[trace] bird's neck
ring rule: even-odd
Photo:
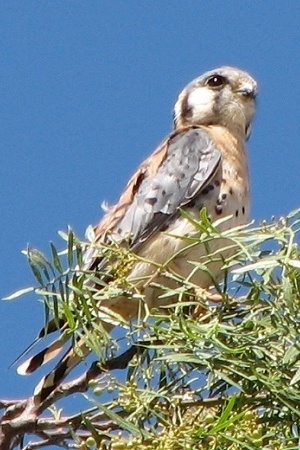
[[[243,127],[239,126],[231,126],[231,127],[227,125],[217,125],[213,124],[215,125],[203,125],[203,128],[207,129],[210,134],[212,130],[214,134],[214,136],[220,137],[218,138],[222,140],[224,139],[228,139],[229,141],[234,140],[238,146],[243,147],[245,143],[246,139],[246,135],[245,130]]]

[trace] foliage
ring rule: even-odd
[[[214,294],[200,290],[188,280],[179,280],[175,290],[179,300],[168,308],[168,315],[160,311],[147,311],[133,324],[129,325],[119,316],[104,306],[108,300],[120,294],[140,298],[142,312],[146,307],[143,303],[143,297],[125,277],[137,257],[126,249],[117,245],[98,248],[108,262],[104,277],[84,270],[84,252],[86,244],[79,241],[71,230],[61,236],[66,240],[66,249],[60,253],[51,243],[51,258],[47,258],[37,250],[27,249],[26,254],[38,286],[14,293],[9,299],[34,291],[45,305],[45,326],[49,331],[64,318],[68,325],[63,332],[67,336],[82,336],[100,360],[99,365],[95,364],[81,377],[66,383],[38,408],[34,409],[29,400],[21,402],[2,402],[4,429],[13,425],[18,437],[9,441],[8,449],[20,444],[28,450],[54,444],[64,448],[97,449],[173,450],[204,449],[220,450],[255,449],[278,450],[299,448],[300,404],[300,255],[297,239],[300,217],[300,211],[295,211],[285,218],[258,226],[247,226],[220,232],[218,227],[221,223],[211,224],[203,211],[197,226],[201,231],[201,242],[209,248],[212,240],[226,238],[225,245],[235,248],[233,256],[224,262],[225,276],[222,285],[214,281]],[[77,392],[88,400],[90,408],[71,417],[57,408],[57,400]],[[114,339],[106,334],[98,320],[99,314],[104,321],[119,325],[125,331]],[[158,268],[168,277],[177,277],[165,267]],[[164,296],[174,295],[174,291],[162,286]],[[203,261],[194,261],[195,267],[205,268]],[[193,239],[187,245],[195,245],[199,242]],[[121,374],[114,369],[126,369]],[[21,434],[25,437],[22,445]]]

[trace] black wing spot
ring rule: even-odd
[[[222,213],[223,209],[221,205],[217,205],[216,207],[215,205],[215,210],[216,214],[220,215]]]
[[[150,204],[148,205],[154,206],[157,202],[157,198],[153,197],[151,198],[147,198],[145,199],[145,203]]]
[[[214,185],[212,184],[210,184],[206,186],[201,192],[201,194],[206,195],[211,191],[214,189]]]
[[[168,230],[169,226],[169,225],[170,224],[166,223],[162,225],[160,229],[160,231],[164,232]]]

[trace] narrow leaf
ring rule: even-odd
[[[72,267],[73,265],[74,256],[73,254],[74,238],[74,234],[72,230],[70,229],[69,228],[68,241],[68,263],[69,267]]]
[[[63,272],[63,267],[62,267],[58,253],[53,243],[51,241],[50,244],[52,253],[53,263],[56,269],[62,274]]]
[[[29,287],[25,288],[18,290],[12,294],[2,299],[5,300],[13,300],[30,292],[33,292],[34,290],[34,288],[32,287]]]

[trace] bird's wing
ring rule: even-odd
[[[207,131],[200,127],[192,127],[173,132],[139,168],[129,182],[117,205],[113,207],[95,229],[96,241],[111,239],[119,242],[125,239],[130,242],[130,247],[135,250],[152,235],[161,229],[166,222],[182,207],[190,202],[210,181],[218,169],[221,159],[221,154]],[[86,253],[85,260],[87,265],[91,268],[103,267],[101,256],[94,250]]]

